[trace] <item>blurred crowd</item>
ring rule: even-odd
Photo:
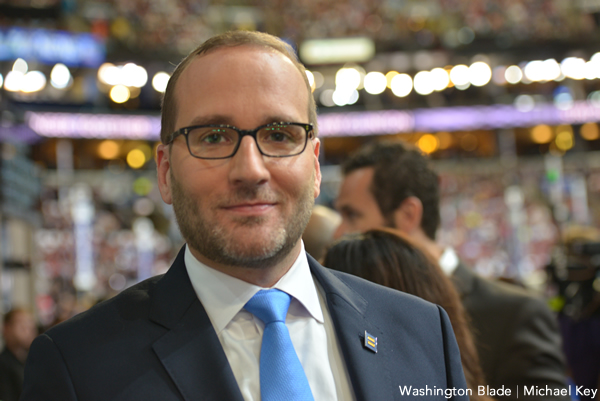
[[[55,28],[92,32],[112,40],[112,44],[135,50],[176,50],[183,54],[189,52],[195,44],[217,33],[232,29],[263,30],[298,44],[307,39],[334,38],[364,36],[374,39],[382,50],[400,50],[437,47],[454,48],[465,46],[477,40],[502,48],[546,41],[571,42],[585,42],[593,39],[593,33],[598,31],[600,7],[581,2],[569,2],[557,0],[504,0],[500,1],[486,0],[468,1],[464,0],[410,1],[377,0],[373,1],[360,0],[328,1],[304,0],[290,3],[282,0],[222,0],[218,1],[152,0],[78,2],[71,0],[43,2],[43,6],[55,6],[61,16],[54,22],[40,22],[36,24],[56,24]],[[22,7],[33,2],[27,1],[10,1],[6,3]]]

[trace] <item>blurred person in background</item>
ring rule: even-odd
[[[433,255],[446,275],[451,278],[460,296],[472,326],[475,342],[486,382],[493,388],[512,388],[511,396],[502,399],[516,399],[518,389],[523,396],[523,386],[548,387],[552,394],[566,390],[566,382],[564,357],[561,348],[561,338],[556,319],[544,301],[516,286],[497,282],[480,277],[461,263],[453,248],[444,248],[436,242],[436,233],[440,223],[439,201],[440,197],[438,176],[428,164],[428,160],[416,147],[398,142],[381,142],[368,145],[351,155],[342,168],[344,176],[335,206],[342,216],[342,221],[335,234],[336,239],[347,233],[361,232],[380,227],[393,227],[406,234],[423,249]],[[528,399],[569,399],[562,396],[545,396],[545,392]]]
[[[600,230],[594,227],[576,226],[571,226],[566,228],[562,235],[562,244],[556,247],[553,255],[552,262],[547,268],[551,282],[556,290],[556,299],[560,303],[559,312],[559,323],[563,338],[563,345],[571,377],[576,386],[582,386],[587,389],[596,389],[596,394],[584,394],[580,396],[581,401],[600,400]]]
[[[299,63],[291,47],[278,38],[258,32],[236,31],[210,38],[186,57],[171,75],[163,100],[161,141],[157,149],[158,186],[164,203],[172,204],[179,227],[186,242],[167,273],[142,282],[43,333],[33,342],[26,366],[22,401],[163,400],[291,401],[296,400],[397,400],[400,384],[454,391],[453,400],[465,400],[465,381],[458,348],[446,313],[438,306],[377,285],[357,277],[326,269],[305,253],[301,238],[320,190],[321,174],[319,160],[320,140],[316,138],[316,108],[304,67]]]
[[[441,306],[448,313],[459,348],[467,385],[473,392],[470,399],[474,401],[491,401],[490,397],[478,395],[479,386],[485,385],[477,353],[464,309],[460,301],[459,296],[449,278],[444,275],[437,263],[431,256],[422,250],[400,231],[387,228],[379,228],[360,233],[349,234],[336,241],[326,252],[323,262],[324,266],[358,276],[381,285],[414,295]]]
[[[16,401],[19,399],[23,386],[25,362],[32,342],[37,335],[37,328],[34,320],[31,314],[24,309],[15,308],[4,315],[2,333],[4,343],[4,347],[0,355],[0,400],[5,401]]]
[[[302,237],[306,251],[314,258],[318,261],[322,261],[326,249],[332,242],[334,233],[341,221],[340,215],[334,210],[322,205],[314,205],[311,216]]]

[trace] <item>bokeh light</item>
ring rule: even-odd
[[[467,87],[470,85],[469,72],[469,68],[465,65],[457,65],[452,68],[450,72],[450,79],[455,86],[459,89]]]
[[[516,109],[522,112],[527,112],[532,111],[535,107],[535,102],[534,98],[530,95],[524,94],[517,96],[514,101],[514,105]]]
[[[365,76],[364,81],[364,87],[367,92],[371,94],[376,95],[384,92],[387,86],[387,81],[386,77],[382,72],[370,72]]]
[[[28,66],[27,62],[23,59],[22,58],[18,58],[13,64],[12,71],[19,72],[25,75],[28,71]]]
[[[516,84],[522,81],[523,75],[521,68],[515,65],[512,65],[507,68],[505,72],[505,78],[508,83],[512,84]]]
[[[492,77],[492,71],[489,65],[484,62],[479,61],[472,64],[469,68],[469,80],[472,85],[480,87],[487,85],[490,81]]]
[[[562,72],[566,77],[577,80],[585,79],[585,66],[586,62],[582,59],[577,57],[567,57],[560,64]]]
[[[553,132],[551,127],[547,125],[542,124],[536,126],[531,129],[530,135],[531,139],[534,143],[541,144],[549,143],[553,138]]]
[[[146,177],[138,177],[133,183],[133,190],[137,195],[144,196],[148,195],[151,191],[153,189],[154,185],[152,181]]]
[[[562,151],[566,151],[570,149],[574,146],[574,138],[573,133],[565,130],[558,132],[555,139],[555,143],[556,147]]]
[[[434,152],[438,149],[440,144],[438,138],[431,134],[425,134],[418,139],[417,145],[421,151],[427,154],[430,154]]]
[[[468,133],[464,135],[463,135],[460,140],[460,145],[463,150],[470,152],[476,150],[479,144],[478,138],[473,134],[472,133]]]
[[[414,87],[415,91],[421,95],[427,95],[431,94],[434,90],[431,74],[429,71],[421,71],[415,75],[414,80]]]
[[[344,90],[350,91],[359,88],[361,81],[361,77],[360,73],[357,69],[353,68],[341,68],[336,74],[335,81],[336,85],[336,89],[341,87],[343,91]]]
[[[339,106],[350,105],[354,104],[358,101],[359,95],[357,89],[350,90],[338,88],[332,93],[332,99],[335,105]]]
[[[120,83],[120,76],[119,78],[120,73],[119,69],[114,65],[110,63],[104,63],[99,67],[97,75],[99,81],[107,85],[111,85],[112,86],[116,85]]]
[[[580,134],[582,138],[589,141],[596,140],[600,138],[600,130],[597,123],[595,123],[590,122],[582,125],[580,129]]]
[[[323,86],[325,79],[323,75],[323,74],[318,71],[312,71],[314,77],[315,87],[317,89]]]
[[[450,79],[449,74],[445,69],[441,68],[435,68],[431,70],[430,75],[429,75],[432,82],[432,86],[435,91],[442,91],[447,88],[450,83]]]
[[[122,85],[115,85],[110,91],[109,95],[112,101],[116,103],[123,103],[127,102],[130,98],[130,91],[126,86]]]
[[[152,80],[152,86],[156,91],[160,93],[164,93],[166,89],[170,76],[168,73],[164,72],[160,71],[162,72],[157,72],[154,76]]]
[[[12,70],[14,71],[9,71],[4,82],[4,86],[5,90],[12,92],[16,92],[20,91],[23,84],[25,74],[22,72]]]
[[[72,77],[68,67],[61,63],[57,63],[53,68],[50,75],[51,84],[54,88],[59,89],[65,89],[72,81]]]
[[[126,159],[127,163],[130,167],[134,169],[138,169],[142,167],[146,162],[147,160],[145,155],[143,151],[141,150],[136,148],[136,149],[131,150],[127,155]]]
[[[333,100],[333,96],[334,90],[332,89],[326,89],[321,92],[319,99],[321,104],[327,107],[331,107],[335,106],[335,104]]]
[[[147,82],[148,78],[148,74],[144,67],[137,65],[133,63],[126,63],[121,69],[121,84],[126,86],[140,88],[144,86]]]
[[[435,136],[437,137],[439,144],[439,149],[446,149],[450,148],[453,142],[453,138],[452,134],[448,132],[443,131],[441,132],[437,132]]]
[[[393,71],[389,71],[385,76],[387,81],[387,87],[391,89],[392,84],[392,80],[395,76],[399,75],[399,72],[392,70]]]
[[[103,159],[108,160],[112,160],[116,158],[119,154],[120,148],[116,141],[110,140],[104,140],[99,144],[98,149],[98,155]]]
[[[391,89],[395,96],[400,97],[404,97],[408,95],[412,90],[413,86],[413,82],[411,77],[407,74],[398,74],[393,77],[391,83]]]
[[[25,74],[23,78],[20,90],[25,93],[32,93],[40,91],[46,86],[47,81],[46,77],[42,72],[38,71],[30,71]]]

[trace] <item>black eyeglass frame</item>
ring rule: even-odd
[[[254,139],[259,151],[263,156],[279,158],[284,157],[291,157],[299,155],[305,151],[309,138],[314,139],[314,127],[312,123],[284,122],[275,122],[259,126],[252,130],[242,130],[232,125],[220,124],[196,125],[182,128],[172,133],[166,143],[168,145],[172,143],[177,137],[181,135],[185,136],[186,142],[190,155],[196,158],[207,160],[217,160],[230,158],[234,156],[237,152],[244,136],[250,136]],[[193,130],[199,128],[225,128],[232,129],[238,133],[239,138],[231,155],[223,157],[201,157],[194,154],[191,150],[189,143],[189,133]],[[306,135],[304,144],[301,151],[288,155],[271,155],[267,154],[263,151],[258,143],[257,136],[258,131],[264,128],[271,127],[281,125],[292,125],[304,128]]]

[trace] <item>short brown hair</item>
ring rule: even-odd
[[[173,72],[170,78],[162,100],[161,133],[161,139],[162,143],[166,143],[168,136],[175,131],[175,123],[177,111],[177,106],[175,96],[175,88],[178,80],[182,73],[192,62],[196,56],[203,55],[220,48],[241,46],[248,45],[272,49],[290,59],[301,74],[306,86],[309,97],[308,106],[309,122],[313,124],[315,136],[318,132],[317,125],[317,120],[316,105],[306,73],[306,69],[299,61],[294,51],[291,46],[280,39],[274,36],[265,33],[245,31],[231,31],[226,33],[212,37],[203,43],[184,58],[178,65]]]
[[[347,175],[356,170],[370,167],[374,169],[370,190],[374,197],[382,214],[393,227],[393,214],[406,198],[413,196],[419,199],[423,206],[423,211],[420,225],[424,232],[430,239],[434,239],[441,220],[439,208],[440,198],[439,178],[436,172],[430,167],[428,158],[416,147],[408,143],[384,141],[369,144],[351,155],[342,165],[343,174]]]

